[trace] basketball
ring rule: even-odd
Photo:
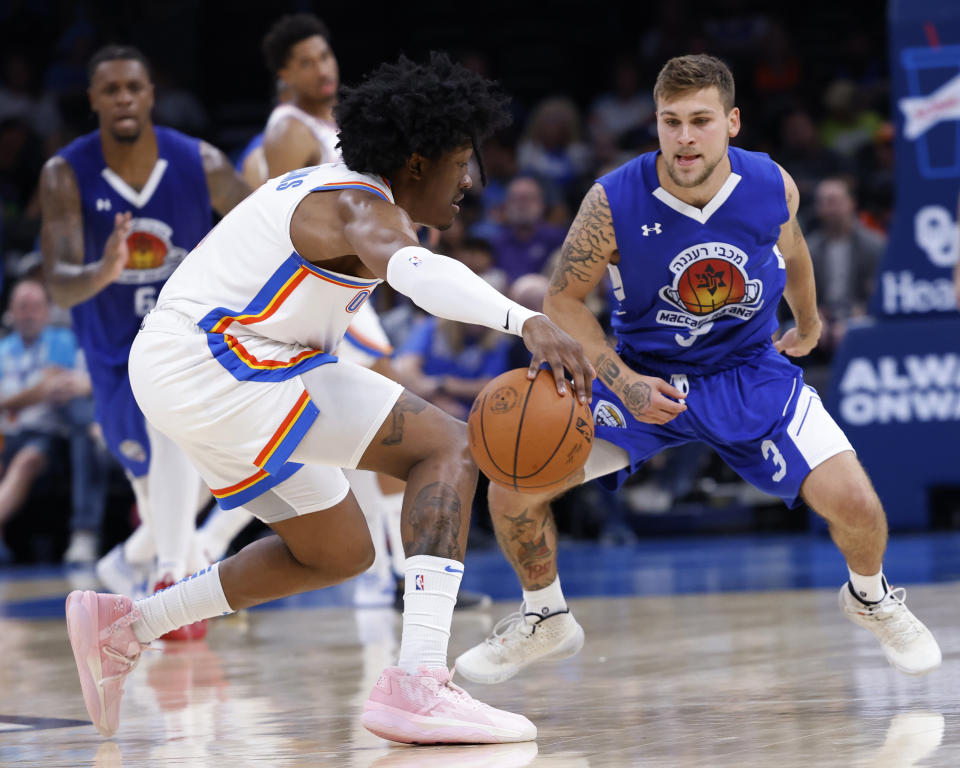
[[[591,448],[594,430],[589,405],[578,401],[569,382],[566,394],[559,396],[551,370],[540,370],[534,380],[527,379],[527,368],[518,368],[500,375],[487,384],[474,401],[468,420],[469,443],[474,459],[483,473],[492,481],[522,493],[540,493],[562,489],[573,475],[584,466]]]

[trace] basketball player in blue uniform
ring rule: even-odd
[[[151,310],[161,287],[186,254],[207,234],[213,222],[213,212],[224,215],[250,192],[220,150],[174,130],[152,125],[153,87],[146,58],[133,47],[109,46],[94,54],[89,65],[91,109],[97,114],[99,128],[73,142],[48,161],[41,175],[42,247],[46,277],[55,302],[71,309],[74,330],[88,362],[96,404],[96,415],[109,448],[131,478],[140,511],[154,535],[158,558],[157,583],[172,583],[188,573],[187,554],[198,504],[210,497],[194,469],[170,440],[148,428],[131,392],[127,372],[129,350],[143,317]]]
[[[549,317],[581,342],[599,374],[592,396],[596,440],[580,482],[598,477],[614,488],[659,450],[693,441],[707,442],[742,478],[793,507],[804,501],[828,521],[832,538],[847,560],[850,580],[839,591],[840,607],[848,618],[875,634],[890,664],[907,674],[923,674],[939,666],[942,653],[928,629],[905,607],[903,590],[890,590],[881,570],[888,531],[884,510],[848,441],[789,357],[805,356],[816,346],[821,331],[809,253],[796,219],[798,193],[793,179],[766,155],[728,147],[740,127],[732,74],[720,60],[699,54],[671,59],[660,72],[655,87],[660,151],[644,154],[598,180],[588,193],[566,238],[544,307]],[[469,680],[486,683],[505,681],[531,662],[569,657],[582,647],[584,633],[567,608],[556,569],[556,531],[547,496],[520,495],[491,483],[490,504],[497,538],[523,584],[522,610],[502,620],[490,638],[459,656],[455,669]],[[617,347],[609,347],[603,328],[583,302],[608,272],[615,296],[611,321]],[[787,301],[796,324],[775,344],[776,310],[782,295]]]

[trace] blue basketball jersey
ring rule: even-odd
[[[610,269],[614,298],[610,323],[618,340],[618,353],[636,369],[654,373],[683,371],[698,375],[725,370],[755,357],[771,344],[770,337],[777,328],[776,311],[786,282],[785,262],[776,246],[782,224],[789,219],[782,173],[766,154],[728,148],[732,173],[712,200],[702,210],[685,203],[661,188],[656,171],[657,152],[645,153],[599,179],[609,201],[620,258]]]
[[[168,128],[154,127],[158,145],[158,160],[144,188],[137,192],[106,166],[98,131],[79,138],[59,152],[74,170],[81,198],[85,264],[101,259],[117,213],[132,212],[132,231],[127,240],[131,258],[119,279],[88,300],[72,308],[73,327],[89,367],[96,406],[96,416],[109,449],[129,472],[138,477],[149,471],[150,445],[143,417],[130,388],[127,367],[130,348],[143,317],[152,309],[160,289],[189,251],[206,235],[212,224],[212,210],[198,140]]]
[[[153,306],[160,289],[176,267],[207,233],[212,225],[212,209],[201,159],[199,141],[169,128],[155,127],[158,149],[158,160],[144,188],[137,192],[106,166],[98,130],[79,138],[59,152],[74,170],[80,192],[83,227],[85,264],[102,259],[104,247],[113,229],[115,213],[131,212],[133,226],[128,241],[130,260],[120,278],[95,296],[72,309],[73,327],[90,366],[105,365],[125,366],[131,345],[143,317]]]

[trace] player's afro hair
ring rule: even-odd
[[[388,176],[403,166],[413,153],[433,159],[466,144],[473,145],[484,184],[486,180],[478,149],[482,140],[511,121],[505,108],[508,100],[496,84],[450,60],[445,53],[431,52],[429,62],[418,64],[403,56],[395,63],[382,64],[355,87],[342,89],[335,111],[343,160],[351,170]]]

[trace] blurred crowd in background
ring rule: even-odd
[[[553,48],[531,31],[533,44],[513,57],[500,48],[523,45],[516,27],[548,24],[520,9],[501,19],[504,41],[481,37],[497,25],[488,19],[454,33],[445,17],[417,25],[428,45],[396,43],[375,57],[384,30],[357,37],[342,11],[307,3],[278,3],[251,13],[240,31],[218,40],[219,56],[237,69],[235,79],[216,81],[222,67],[207,68],[212,12],[196,1],[141,5],[107,17],[96,3],[0,3],[0,235],[3,334],[0,344],[0,427],[4,440],[0,481],[0,561],[85,561],[124,536],[132,523],[131,496],[121,471],[105,453],[91,415],[89,380],[69,330],[69,316],[50,303],[42,287],[37,184],[42,165],[56,150],[95,127],[86,97],[88,58],[107,41],[138,44],[151,60],[156,91],[155,122],[211,141],[238,161],[250,138],[261,131],[273,101],[256,34],[283,12],[314,11],[329,24],[344,83],[357,80],[368,67],[401,51],[417,58],[431,48],[450,50],[462,63],[504,83],[513,96],[514,124],[482,146],[488,184],[474,183],[451,230],[422,234],[429,247],[461,260],[517,301],[538,308],[546,292],[552,263],[584,193],[598,176],[658,144],[652,86],[658,68],[673,54],[707,52],[723,57],[733,68],[744,129],[735,145],[768,153],[795,178],[801,195],[799,216],[813,256],[825,331],[819,347],[804,364],[809,382],[823,391],[829,382],[831,358],[848,325],[864,316],[894,203],[894,169],[882,6],[865,15],[834,8],[830,25],[810,18],[798,26],[798,9],[776,11],[742,0],[713,3],[708,13],[697,2],[650,2],[643,23],[619,23],[610,9],[599,31],[617,28],[617,36],[578,47],[575,16],[560,2]],[[741,483],[708,449],[693,445],[660,455],[615,496],[590,483],[558,503],[557,518],[563,535],[621,542],[649,532],[806,527],[806,518]],[[517,340],[491,331],[427,317],[385,286],[377,292],[377,307],[396,351],[395,363],[409,389],[464,419],[474,396],[491,377],[529,362]],[[492,543],[479,493],[473,544]],[[607,296],[600,290],[591,300],[598,315],[604,318]]]

